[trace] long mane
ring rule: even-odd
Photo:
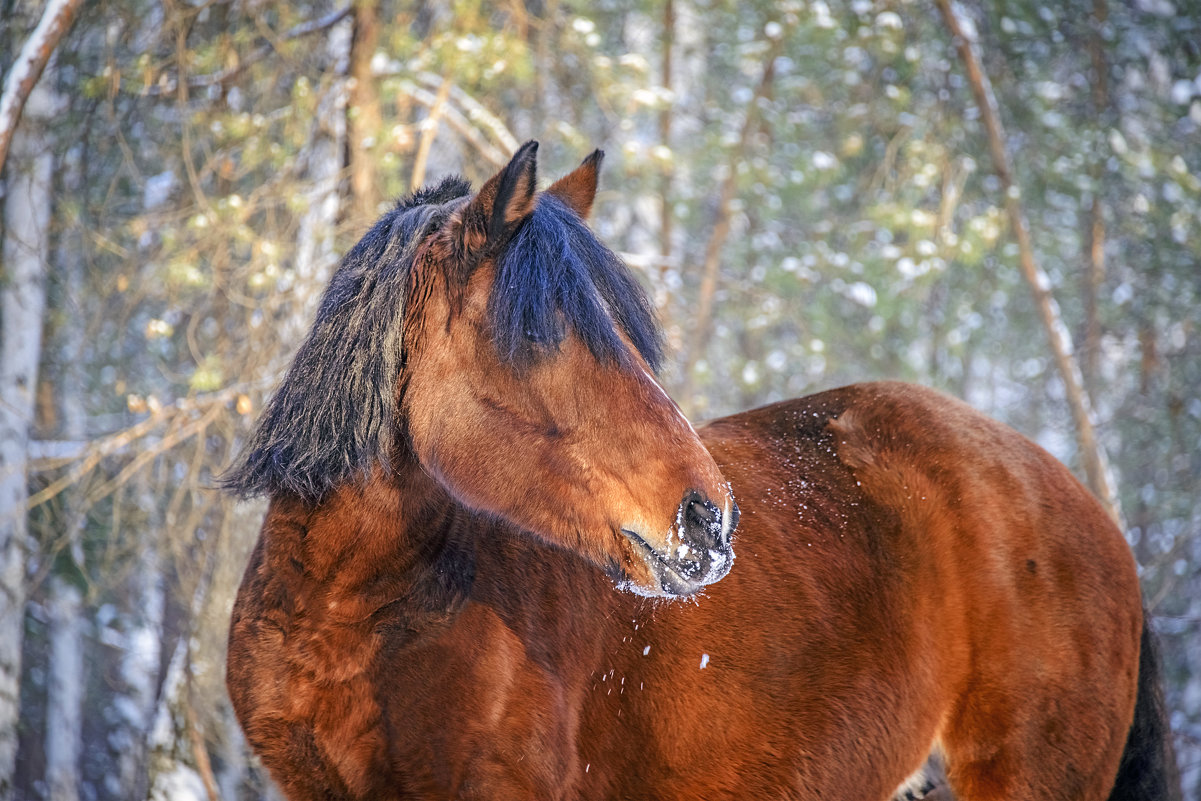
[[[405,289],[419,243],[447,219],[455,200],[470,193],[470,184],[459,178],[450,178],[405,198],[382,217],[344,257],[322,297],[313,326],[264,411],[237,464],[220,479],[224,488],[240,496],[292,494],[313,502],[322,499],[331,488],[345,481],[366,476],[376,463],[391,464],[397,406],[396,392],[402,361],[402,324],[405,306]]]
[[[261,417],[238,462],[221,479],[221,486],[239,496],[292,495],[317,503],[335,487],[349,481],[364,481],[374,466],[389,467],[398,443],[398,388],[404,361],[402,335],[407,289],[419,243],[443,225],[471,189],[467,182],[455,176],[407,197],[384,215],[344,258],[323,295],[314,324]],[[622,261],[599,241],[578,216],[553,196],[542,194],[532,212],[500,254],[489,304],[490,321],[500,360],[519,367],[553,350],[571,329],[599,360],[627,361],[627,349],[615,327],[619,327],[653,370],[661,361],[661,333],[648,298]]]

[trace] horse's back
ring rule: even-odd
[[[745,512],[737,545],[748,588],[763,571],[762,552],[792,563],[808,577],[813,597],[853,595],[838,607],[850,652],[870,637],[899,650],[906,666],[880,693],[884,698],[900,693],[928,704],[907,724],[947,752],[950,777],[963,798],[1051,797],[1103,799],[1112,783],[1133,711],[1142,613],[1135,566],[1124,539],[1096,501],[1060,463],[1031,441],[954,399],[921,387],[889,382],[851,386],[717,420],[701,430]],[[869,584],[855,591],[846,582]]]

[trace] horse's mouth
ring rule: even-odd
[[[705,586],[721,579],[727,574],[732,566],[734,556],[732,548],[722,549],[708,549],[683,543],[672,553],[664,553],[653,547],[637,532],[622,528],[622,533],[632,544],[658,584],[657,588],[643,586],[627,578],[619,583],[620,587],[638,594],[656,597],[687,597],[695,594]]]

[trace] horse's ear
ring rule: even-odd
[[[583,160],[579,167],[550,186],[546,192],[557,197],[569,206],[583,219],[587,219],[593,204],[598,184],[598,172],[604,156],[603,150],[597,149]]]
[[[535,201],[536,161],[538,142],[531,140],[520,147],[511,160],[503,169],[487,181],[465,209],[463,215],[465,245],[470,249],[503,244],[522,221],[533,212]]]

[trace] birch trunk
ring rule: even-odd
[[[31,96],[59,41],[71,26],[82,0],[50,0],[44,9],[38,25],[27,39],[6,77],[0,97],[0,170],[4,166],[21,119],[24,106]]]
[[[201,770],[193,765],[195,759],[190,747],[188,706],[190,702],[187,675],[188,646],[186,633],[178,642],[168,666],[149,741],[148,765],[150,778],[149,797],[150,801],[214,801]]]
[[[25,107],[25,118],[13,136],[7,168],[7,191],[4,206],[3,279],[0,283],[0,798],[10,797],[16,756],[24,608],[26,597],[24,568],[27,554],[27,525],[25,509],[28,493],[26,474],[29,430],[33,417],[44,316],[46,266],[49,255],[53,155],[46,149],[42,122],[54,113],[54,96],[40,83],[32,92]]]
[[[51,584],[51,597],[49,603],[50,633],[49,676],[48,680],[45,744],[47,801],[77,801],[80,797],[80,760],[82,736],[82,710],[84,679],[83,640],[81,626],[82,595],[77,588],[57,577]]]
[[[46,759],[45,778],[48,801],[78,801],[80,794],[84,686],[84,635],[81,617],[84,602],[80,590],[61,576],[54,576],[49,586],[49,672],[44,749]],[[79,304],[85,293],[79,219],[63,219],[61,212],[57,215],[61,228],[54,260],[63,290],[59,304],[69,313],[61,315],[62,326],[58,334],[58,367],[40,385],[58,387],[57,402],[62,438],[73,443],[86,439],[84,398],[85,382],[81,369],[85,348],[84,317]],[[81,505],[80,490],[70,489],[62,527],[73,561],[85,570],[82,541],[84,522],[77,512]],[[62,192],[71,197],[82,190],[80,148],[75,148],[64,158],[59,168]],[[48,352],[53,346],[46,342]]]
[[[129,618],[127,638],[120,662],[120,677],[124,687],[123,695],[128,702],[118,705],[122,715],[118,724],[128,735],[125,739],[129,746],[122,750],[117,766],[120,785],[127,798],[145,799],[149,791],[146,765],[148,744],[156,710],[156,698],[159,686],[166,599],[158,545],[161,522],[153,519],[149,528],[152,533],[146,540],[139,570],[131,577],[130,595],[134,606],[128,613]],[[139,491],[144,509],[156,509],[157,499],[143,475],[143,486]]]
[[[285,343],[299,343],[309,325],[321,290],[329,278],[336,259],[335,242],[336,228],[341,208],[339,186],[346,147],[347,125],[346,112],[348,97],[347,77],[349,69],[352,38],[352,20],[344,19],[330,29],[326,45],[332,78],[319,105],[312,138],[301,158],[306,167],[311,188],[308,194],[308,204],[300,222],[295,263],[294,314]]]

